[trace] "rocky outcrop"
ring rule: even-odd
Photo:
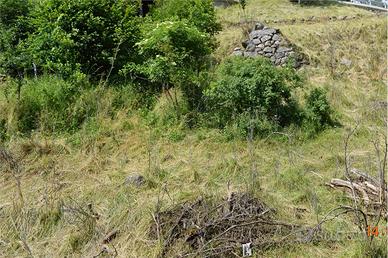
[[[242,43],[242,48],[240,47],[235,48],[233,53],[234,55],[250,57],[262,56],[267,58],[271,60],[274,65],[286,65],[291,58],[293,60],[296,67],[300,67],[304,63],[304,59],[301,53],[298,53],[295,48],[289,41],[285,39],[278,29],[270,28],[260,23],[257,23],[254,29],[250,32],[248,40]]]

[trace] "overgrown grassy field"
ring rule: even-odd
[[[292,223],[314,226],[332,209],[341,205],[351,205],[352,201],[341,191],[330,189],[326,184],[333,178],[343,178],[345,169],[345,141],[351,130],[355,129],[348,146],[350,166],[377,176],[375,140],[380,142],[379,148],[382,152],[382,135],[386,133],[387,61],[387,17],[366,10],[333,4],[295,5],[286,0],[249,0],[245,12],[238,6],[217,10],[223,29],[218,36],[219,46],[215,55],[218,61],[231,53],[246,36],[247,22],[268,21],[268,25],[276,27],[309,57],[311,63],[298,71],[308,81],[297,93],[302,97],[311,87],[321,87],[327,90],[330,102],[336,111],[340,126],[327,130],[312,138],[306,138],[291,130],[262,139],[245,139],[237,135],[233,128],[224,131],[199,128],[188,129],[174,120],[168,125],[151,122],[153,118],[133,108],[137,104],[118,89],[93,89],[84,97],[98,100],[96,115],[85,122],[82,128],[74,133],[52,134],[35,131],[28,137],[13,135],[5,145],[20,158],[21,173],[20,182],[25,204],[24,209],[19,209],[17,203],[18,190],[15,178],[8,174],[0,174],[0,257],[92,257],[100,253],[104,236],[113,230],[119,230],[118,236],[107,246],[111,253],[104,256],[133,257],[156,257],[162,248],[160,243],[149,236],[149,229],[153,222],[153,214],[159,204],[162,208],[203,197],[222,198],[232,191],[249,191],[276,211],[279,219]],[[346,239],[294,245],[290,247],[272,248],[265,250],[254,250],[256,257],[386,257],[387,236],[378,236],[370,246],[366,240]],[[324,224],[322,228],[334,234],[339,231],[351,232],[358,230],[352,215],[345,215]],[[125,184],[126,176],[140,173],[146,178],[146,184],[139,188]],[[166,97],[161,97],[154,109],[154,114],[162,116],[172,108]],[[311,16],[318,17],[341,16],[356,16],[348,20],[323,20],[299,22]],[[13,108],[15,103],[8,103],[4,89],[0,95],[0,113]],[[83,210],[98,213],[98,218],[82,215]],[[118,110],[112,108],[119,98],[125,100]],[[296,19],[300,21],[279,23],[273,20]],[[349,66],[342,63],[344,59],[352,61]],[[65,213],[60,207],[68,207]],[[53,83],[47,78],[46,84]],[[14,116],[7,119],[12,122]]]

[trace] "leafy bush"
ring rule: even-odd
[[[178,0],[161,0],[157,2],[152,14],[153,19],[161,21],[182,20],[189,24],[193,25],[199,30],[213,35],[221,30],[221,25],[217,21],[213,0],[184,0],[186,1]]]
[[[209,82],[206,81],[209,65],[209,54],[217,47],[217,42],[214,35],[221,30],[221,24],[218,22],[213,0],[160,0],[156,2],[150,16],[151,26],[161,23],[166,24],[173,22],[174,26],[170,28],[169,37],[172,41],[169,43],[165,42],[158,48],[165,53],[170,52],[168,61],[165,59],[166,55],[159,55],[160,60],[153,60],[159,63],[159,67],[163,66],[172,59],[174,61],[170,64],[176,64],[175,69],[168,69],[168,74],[171,80],[167,83],[172,87],[179,87],[183,94],[190,112],[200,110],[203,106],[202,99],[204,86]],[[164,33],[159,33],[160,39],[162,39]],[[186,29],[181,29],[176,26],[182,26]],[[173,58],[177,58],[180,62],[176,62]],[[189,53],[184,53],[186,48]],[[174,57],[171,54],[176,52]],[[155,84],[160,86],[160,82]],[[161,70],[164,73],[166,69]],[[164,30],[161,27],[160,31]]]
[[[64,1],[58,0],[31,1],[25,0],[0,0],[0,69],[13,77],[23,78],[26,71],[33,71],[33,63],[40,72],[44,70],[68,76],[77,71],[90,75],[97,75],[97,81],[101,76],[114,75],[129,60],[136,59],[136,52],[133,45],[139,40],[140,30],[139,31],[140,18],[137,14],[138,2],[123,0],[85,0],[81,1],[75,0]]]
[[[208,111],[217,125],[223,127],[232,122],[238,121],[243,126],[248,127],[250,119],[256,120],[255,126],[262,124],[263,130],[266,131],[273,129],[291,124],[299,122],[300,116],[296,101],[292,96],[292,89],[299,86],[301,81],[293,69],[289,68],[278,68],[273,66],[267,59],[259,58],[254,58],[233,57],[228,59],[220,65],[216,72],[216,79],[205,92],[207,100]]]
[[[306,98],[306,103],[304,111],[304,124],[305,130],[313,134],[317,133],[324,130],[328,127],[334,126],[336,123],[334,117],[333,119],[334,112],[331,107],[326,97],[326,92],[322,89],[316,88],[309,93]]]
[[[29,1],[27,0],[0,0],[0,23],[5,26],[9,27],[17,25],[20,21],[21,16],[22,17],[27,16],[27,15],[29,11]]]
[[[124,73],[135,73],[140,74],[148,79],[159,91],[164,90],[168,90],[173,87],[177,87],[181,89],[185,97],[193,102],[197,97],[198,92],[202,91],[196,82],[201,71],[206,70],[207,61],[212,50],[212,39],[209,35],[198,30],[197,28],[182,21],[166,21],[158,24],[151,30],[146,32],[142,40],[137,45],[144,60],[142,64],[131,64],[126,66],[122,71]]]

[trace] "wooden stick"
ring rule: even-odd
[[[360,192],[363,198],[365,203],[368,204],[369,204],[370,201],[368,196],[365,190],[359,184],[353,183],[353,184],[348,181],[347,181],[340,179],[332,179],[331,182],[332,185],[340,187],[345,187],[351,189],[352,189],[352,186],[358,191]]]

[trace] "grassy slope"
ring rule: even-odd
[[[374,101],[386,99],[385,77],[387,21],[384,17],[373,17],[369,11],[336,5],[300,7],[292,5],[286,0],[250,0],[247,7],[248,17],[258,20],[333,15],[359,15],[362,19],[309,24],[283,25],[278,26],[287,37],[313,59],[312,65],[300,71],[309,79],[307,85],[300,93],[315,85],[327,88],[331,101],[339,113],[343,127],[326,131],[314,139],[302,142],[291,135],[290,140],[255,140],[251,146],[244,140],[226,140],[226,136],[216,131],[193,130],[187,131],[174,127],[167,130],[147,127],[138,115],[129,115],[124,111],[113,118],[101,111],[96,122],[73,136],[47,136],[37,133],[28,139],[14,138],[8,146],[17,153],[27,155],[23,162],[25,169],[22,184],[28,208],[22,213],[14,211],[11,205],[15,197],[15,187],[13,177],[0,176],[0,205],[6,205],[0,212],[0,257],[26,256],[20,240],[24,238],[36,256],[62,256],[66,254],[82,257],[95,255],[99,252],[103,235],[115,228],[122,232],[113,242],[120,257],[154,257],[158,251],[158,244],[147,237],[147,230],[152,220],[151,213],[155,208],[158,198],[162,197],[163,205],[194,199],[201,195],[220,197],[226,194],[228,181],[234,190],[245,190],[249,185],[252,166],[256,164],[258,175],[255,190],[256,194],[277,210],[281,219],[296,223],[313,224],[329,210],[347,201],[341,193],[331,191],[323,185],[334,176],[340,177],[344,172],[343,140],[347,130],[360,120],[361,125],[351,144],[354,166],[374,173],[373,165],[374,153],[370,140],[376,138],[374,130],[384,130],[377,118],[385,116],[385,110],[370,108]],[[268,257],[332,257],[363,256],[363,245],[356,241],[347,241],[342,243],[310,245],[284,250],[274,249],[263,254]],[[231,24],[242,20],[238,7],[218,11],[225,26],[223,32],[219,36],[221,45],[217,55],[221,56],[231,51],[243,38],[243,28]],[[86,207],[89,202],[101,216],[97,222],[72,220],[71,215],[58,216],[54,209],[61,201],[74,207]],[[135,172],[144,174],[149,181],[148,185],[138,190],[123,185],[126,176]],[[333,233],[336,229],[353,230],[354,226],[347,217],[326,225]],[[349,69],[337,63],[344,57],[352,61],[352,65]],[[301,218],[297,218],[295,207],[302,207],[308,210]]]

